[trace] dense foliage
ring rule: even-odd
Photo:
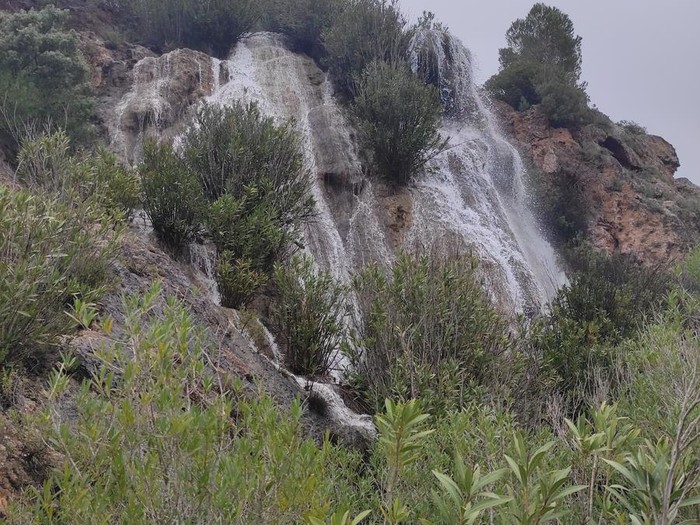
[[[110,240],[114,238],[113,224],[95,202],[82,202],[69,205],[55,199],[36,196],[23,191],[12,191],[0,186],[0,314],[0,367],[7,363],[41,365],[54,350],[59,337],[70,332],[76,324],[64,313],[76,301],[90,302],[98,298],[106,281],[108,263],[114,255],[114,247]]]
[[[548,312],[522,322],[502,316],[485,291],[475,259],[442,253],[398,254],[391,268],[369,265],[347,286],[305,258],[290,257],[299,243],[301,225],[313,212],[314,204],[293,123],[275,124],[252,105],[225,108],[201,107],[178,147],[147,145],[139,178],[105,151],[73,154],[68,132],[34,131],[19,142],[17,179],[26,189],[0,188],[0,405],[31,435],[42,435],[37,451],[55,463],[44,484],[28,488],[3,517],[11,524],[98,523],[293,523],[355,525],[360,523],[489,524],[597,523],[673,525],[700,521],[700,248],[690,255],[674,276],[638,265],[626,258],[570,250],[571,282],[558,293]],[[121,225],[141,200],[159,238],[176,252],[206,237],[217,247],[216,275],[223,306],[248,305],[264,286],[270,291],[259,312],[284,351],[283,367],[316,379],[330,371],[341,348],[355,365],[348,391],[373,413],[377,434],[342,445],[342,428],[326,434],[312,430],[326,414],[311,383],[286,410],[250,382],[238,381],[223,365],[231,357],[176,298],[161,302],[157,283],[142,296],[125,296],[118,320],[96,310]],[[269,22],[320,53],[353,104],[363,143],[384,175],[403,183],[445,145],[437,133],[440,109],[433,90],[412,75],[401,58],[409,31],[393,0],[318,3],[314,0],[295,0],[287,4],[275,1]],[[514,23],[501,56],[502,71],[492,83],[514,106],[541,103],[554,123],[576,124],[586,100],[580,82],[580,43],[566,14],[537,3],[526,19]],[[224,0],[195,4],[182,0],[168,5],[140,0],[133,4],[157,46],[188,41],[221,53],[258,17],[255,2]],[[14,409],[18,365],[43,365],[61,338],[79,326],[102,341],[89,364],[67,354],[51,375],[46,390],[32,393],[33,416]],[[55,55],[55,30],[64,14],[50,11],[0,16],[0,47],[20,34],[7,21],[19,22],[34,42],[46,36]],[[548,207],[563,241],[573,240],[583,229],[583,208]],[[66,67],[74,64],[73,34],[66,32]],[[0,60],[11,64],[23,51],[12,47]],[[577,195],[563,177],[556,195]],[[434,20],[427,15],[419,23],[431,28]],[[20,70],[13,82],[32,78]]]
[[[345,95],[351,96],[353,92],[353,85],[368,65],[375,61],[394,63],[404,60],[410,36],[406,30],[407,22],[399,9],[397,0],[351,0],[345,4],[332,25],[323,35],[323,41],[327,54],[325,61],[339,88]]]
[[[0,12],[0,128],[0,143],[14,149],[25,130],[25,126],[33,121],[51,121],[67,130],[74,139],[85,140],[89,132],[89,122],[93,109],[93,97],[89,79],[89,71],[82,52],[78,33],[67,29],[68,11],[49,6],[37,11]]]
[[[570,258],[577,262],[570,275],[571,282],[561,290],[553,302],[549,314],[541,320],[541,332],[533,336],[535,346],[542,357],[544,366],[551,370],[558,391],[568,399],[574,409],[579,409],[582,403],[602,383],[614,388],[618,380],[616,367],[622,343],[634,337],[639,328],[661,303],[670,289],[670,277],[661,271],[643,267],[635,263],[628,257],[618,255],[608,258],[580,246]]]
[[[279,342],[283,346],[286,365],[293,373],[310,376],[327,374],[336,363],[341,345],[347,338],[347,319],[350,313],[346,288],[335,280],[331,274],[314,268],[313,260],[307,257],[294,257],[289,265],[276,264],[274,274],[274,279],[278,296],[273,308],[272,316]]]
[[[154,230],[159,239],[174,252],[178,253],[189,243],[195,240],[200,231],[205,207],[205,201],[202,190],[195,175],[191,173],[171,147],[148,143],[144,149],[144,158],[141,167],[141,172],[144,195],[143,208],[150,219]]]
[[[558,126],[577,126],[592,119],[584,86],[580,79],[582,63],[581,48],[581,37],[575,35],[573,24],[568,16],[557,8],[537,2],[524,19],[518,19],[511,25],[506,34],[507,47],[499,51],[500,71],[485,84],[494,96],[505,101],[515,108],[523,110],[532,105],[541,103],[552,124]]]
[[[436,523],[613,523],[670,524],[693,523],[700,503],[700,413],[700,359],[697,354],[698,324],[691,321],[699,299],[679,289],[670,303],[630,345],[620,366],[626,370],[624,388],[619,390],[614,403],[599,403],[577,419],[552,418],[549,424],[524,429],[506,405],[465,401],[462,408],[431,417],[419,401],[387,402],[375,419],[379,437],[365,456],[329,443],[326,437],[318,444],[303,437],[304,405],[296,402],[288,413],[279,410],[266,395],[253,401],[242,384],[227,382],[206,364],[218,361],[216,345],[212,347],[182,305],[172,300],[159,316],[152,306],[159,292],[155,287],[142,298],[126,298],[125,333],[109,333],[110,319],[101,320],[114,345],[98,351],[102,365],[77,393],[77,416],[68,424],[60,412],[60,402],[68,395],[69,375],[74,363],[66,361],[52,377],[49,390],[52,401],[45,415],[51,446],[62,454],[63,464],[42,488],[28,491],[23,501],[10,510],[9,523],[93,523],[98,515],[106,522],[150,523],[156,515],[168,521],[266,523]]]
[[[177,153],[169,146],[152,146],[147,149],[141,169],[144,177],[145,208],[159,237],[175,252],[179,252],[203,230],[212,239],[218,250],[217,278],[223,305],[231,307],[243,306],[270,277],[275,261],[290,254],[298,238],[301,224],[313,214],[314,202],[310,192],[310,178],[303,166],[302,155],[293,123],[276,125],[271,118],[263,117],[256,105],[237,104],[231,107],[219,108],[207,105],[201,107],[182,139],[182,153]]]
[[[165,2],[154,0],[127,0],[120,8],[129,8],[135,17],[139,28],[138,35],[146,44],[164,51],[179,47],[187,47],[205,50],[217,56],[225,57],[234,43],[245,33],[250,31],[262,16],[261,3],[251,0],[177,0]]]
[[[328,31],[336,21],[344,5],[341,0],[269,0],[269,8],[265,25],[270,30],[288,35],[294,44],[302,50],[317,58],[322,58],[325,54],[325,49],[322,40],[322,35]]]
[[[393,64],[382,62],[373,62],[364,71],[355,88],[356,96],[353,103],[353,110],[358,122],[358,127],[361,143],[373,154],[371,163],[380,174],[397,183],[405,183],[425,166],[427,162],[445,149],[448,141],[439,134],[441,119],[441,108],[438,94],[434,87],[427,85],[410,71],[406,63]]]
[[[401,254],[389,272],[372,265],[355,277],[355,287],[362,314],[359,347],[363,349],[362,355],[357,357],[355,365],[359,386],[372,405],[380,406],[387,397],[402,399],[422,398],[435,410],[444,410],[460,406],[463,399],[469,396],[470,382],[485,382],[492,362],[508,349],[506,322],[492,307],[477,276],[475,262],[468,257],[423,254],[418,256]]]
[[[121,165],[116,156],[103,148],[99,148],[90,153],[73,154],[70,139],[63,130],[53,131],[49,128],[40,132],[31,128],[20,142],[21,147],[17,157],[17,176],[27,187],[36,192],[45,193],[55,196],[68,203],[91,201],[105,210],[115,219],[130,219],[134,211],[140,204],[141,183],[137,173]]]

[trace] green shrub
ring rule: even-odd
[[[33,362],[41,364],[60,335],[68,333],[74,324],[64,312],[76,297],[86,301],[94,300],[100,293],[107,277],[107,265],[114,253],[114,246],[110,239],[114,238],[113,226],[93,204],[83,204],[70,207],[60,202],[33,196],[23,191],[12,192],[0,187],[0,209],[4,210],[0,217],[0,364],[7,362]]]
[[[353,105],[353,111],[358,121],[358,128],[361,142],[372,154],[373,164],[381,174],[398,183],[405,183],[422,169],[427,162],[446,148],[448,140],[441,137],[438,130],[441,122],[441,108],[437,92],[434,87],[426,85],[411,72],[406,64],[394,65],[382,62],[374,62],[367,67],[356,87],[356,95]]]
[[[277,126],[272,119],[263,117],[256,105],[238,105],[222,108],[204,105],[198,112],[192,125],[185,134],[183,141],[184,161],[190,173],[196,174],[203,192],[211,203],[206,210],[206,226],[219,252],[219,264],[225,265],[217,273],[224,303],[230,307],[239,307],[252,297],[258,288],[243,290],[243,283],[262,285],[271,274],[274,262],[292,250],[299,237],[301,222],[313,215],[315,204],[310,192],[311,184],[310,176],[303,166],[303,157],[292,122]],[[246,275],[235,277],[236,268],[245,269]]]
[[[347,336],[346,318],[350,313],[346,287],[337,282],[330,273],[316,270],[311,259],[307,257],[293,257],[289,265],[275,264],[274,279],[277,289],[277,297],[273,307],[272,318],[276,334],[285,351],[285,361],[289,370],[296,374],[301,374],[310,376],[327,374],[335,363],[339,351]]]
[[[237,199],[242,197],[250,186],[255,186],[269,194],[273,202],[283,215],[285,225],[308,217],[313,207],[313,200],[309,194],[309,175],[303,167],[303,156],[293,121],[277,126],[271,118],[264,117],[255,104],[244,105],[237,103],[230,107],[202,106],[197,113],[192,124],[183,137],[184,158],[189,169],[196,174],[209,200],[214,201],[226,193]]]
[[[330,444],[325,437],[319,443],[304,439],[303,404],[294,401],[290,411],[278,409],[267,395],[257,396],[209,366],[220,361],[218,350],[181,304],[169,299],[164,308],[157,308],[158,289],[154,287],[143,297],[126,297],[124,330],[106,331],[112,344],[96,351],[102,367],[78,389],[70,387],[68,372],[75,363],[66,361],[50,378],[48,407],[42,415],[47,446],[59,453],[59,464],[42,488],[31,488],[7,512],[9,524],[48,522],[93,523],[97,515],[107,523],[152,523],[155,515],[168,522],[296,523],[350,525],[369,515],[369,523],[588,523],[690,523],[696,518],[700,483],[700,466],[698,462],[700,391],[697,334],[675,321],[680,313],[674,306],[655,320],[626,355],[630,383],[619,404],[601,404],[575,422],[557,418],[531,428],[521,426],[507,406],[467,402],[462,409],[429,417],[420,401],[384,402],[384,411],[375,418],[378,436],[364,456]],[[65,420],[65,405],[69,398],[76,408],[70,421]]]
[[[614,255],[608,258],[582,246],[570,257],[571,261],[578,261],[570,276],[571,283],[563,288],[554,300],[536,344],[541,351],[545,365],[552,368],[559,382],[559,390],[572,398],[574,408],[580,408],[581,401],[591,394],[597,382],[601,380],[609,384],[615,384],[617,346],[626,339],[634,337],[644,320],[662,303],[670,285],[670,278],[661,271],[649,269],[638,265],[623,255]]]
[[[521,111],[528,109],[531,105],[535,105],[541,103],[541,97],[536,85],[537,71],[537,67],[529,63],[521,62],[516,62],[503,69],[497,74],[491,77],[485,84],[486,87],[494,97],[507,103],[512,107]]]
[[[89,136],[89,120],[93,113],[94,99],[89,81],[89,70],[80,48],[80,40],[77,33],[66,28],[70,12],[49,6],[37,11],[0,12],[0,91],[3,95],[0,104],[3,115],[0,119],[0,139],[14,149],[25,124],[34,121],[52,121],[66,129],[72,138],[82,142]]]
[[[577,128],[592,121],[591,111],[588,105],[588,96],[580,87],[557,80],[551,79],[541,83],[537,88],[544,112],[553,126],[560,127]]]
[[[147,144],[144,150],[144,159],[140,168],[144,195],[144,210],[150,219],[156,235],[168,247],[178,253],[197,237],[200,231],[205,209],[205,200],[196,177],[189,171],[184,163],[168,145]]]
[[[130,0],[132,8],[140,26],[139,36],[147,44],[163,51],[179,47],[189,47],[208,51],[220,57],[225,57],[231,48],[243,34],[248,32],[254,27],[261,15],[259,2],[252,0],[211,0],[207,1],[187,0],[176,0],[165,3],[154,0]]]
[[[354,85],[365,68],[374,61],[399,62],[404,61],[411,36],[406,29],[408,23],[400,11],[398,0],[350,0],[342,4],[342,8],[335,18],[330,28],[322,34],[322,38],[327,54],[324,62],[329,69],[339,91],[349,98],[353,96]]]
[[[338,0],[271,0],[267,24],[270,30],[288,35],[296,46],[300,46],[300,49],[317,57],[323,54],[321,37],[323,33],[327,31],[335,21],[341,10],[343,4]]]
[[[55,132],[47,131],[39,133],[31,133],[22,139],[18,157],[17,175],[22,182],[32,190],[59,196],[63,201],[68,202],[91,200],[102,207],[116,218],[130,219],[135,209],[140,206],[141,183],[137,173],[122,166],[115,155],[102,148],[98,149],[94,152],[75,155],[71,153],[70,140],[67,134],[61,130]]]
[[[263,196],[253,187],[249,187],[247,193],[238,201],[231,195],[225,195],[210,205],[206,219],[207,228],[219,252],[217,278],[223,304],[228,307],[237,308],[246,304],[267,281],[274,263],[289,247],[288,243],[289,239],[284,230],[277,210],[269,201],[269,197]]]
[[[282,255],[287,247],[287,238],[283,230],[278,211],[265,197],[261,197],[256,188],[250,187],[248,192],[239,201],[231,195],[224,195],[212,204],[209,209],[206,222],[209,233],[219,250],[228,252],[235,258],[246,258],[256,268],[269,273],[275,260]]]
[[[70,139],[64,131],[57,131],[37,134],[36,136],[28,135],[21,141],[18,156],[17,176],[30,190],[64,196],[70,199],[74,188],[73,179],[75,174],[76,164],[70,150]]]
[[[142,189],[140,175],[134,170],[127,168],[120,164],[117,156],[100,147],[96,152],[89,156],[83,161],[87,166],[86,174],[88,179],[83,181],[81,188],[81,193],[99,195],[102,205],[108,210],[117,212],[127,219],[131,219],[135,210],[142,205]]]
[[[405,399],[423,398],[435,412],[460,405],[471,381],[484,382],[488,378],[490,365],[498,355],[508,347],[506,324],[490,303],[476,274],[475,263],[471,258],[400,254],[390,273],[372,265],[355,277],[355,288],[361,308],[360,340],[357,346],[364,349],[362,355],[356,357],[354,364],[360,387],[374,406],[379,406],[386,397]]]
[[[183,305],[169,299],[164,309],[154,308],[160,291],[154,287],[143,297],[126,298],[124,334],[108,333],[114,345],[97,350],[101,367],[77,392],[75,416],[69,424],[58,411],[48,409],[46,416],[52,425],[51,442],[67,461],[46,483],[43,489],[33,491],[26,510],[42,521],[63,521],[73,523],[94,523],[97,515],[107,523],[147,524],[156,519],[171,523],[302,523],[310,516],[324,515],[335,488],[330,446],[319,447],[312,441],[304,438],[301,425],[302,405],[295,401],[290,411],[281,412],[269,397],[250,396],[239,382],[212,375],[204,364],[220,360],[200,327],[195,324]],[[64,399],[68,382],[64,366],[51,379],[49,390],[54,401]],[[113,370],[125,371],[117,377]]]
[[[215,274],[222,305],[229,308],[239,308],[247,304],[269,280],[268,275],[260,270],[248,258],[235,257],[231,252],[224,250],[218,257]]]

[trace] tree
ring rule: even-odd
[[[499,51],[500,71],[485,84],[494,96],[505,101],[520,111],[534,104],[543,104],[543,109],[553,125],[562,126],[575,126],[585,123],[591,117],[584,85],[580,80],[582,68],[581,37],[575,34],[572,20],[556,7],[550,7],[542,3],[536,3],[525,18],[515,20],[506,33],[507,47]]]
[[[322,36],[327,55],[325,62],[331,73],[339,90],[348,97],[352,97],[354,84],[368,65],[374,61],[396,62],[403,59],[410,40],[410,33],[406,31],[407,21],[398,8],[398,0],[349,0],[339,13],[334,23]]]
[[[366,69],[356,87],[356,96],[353,107],[359,126],[360,138],[364,146],[373,153],[374,164],[381,174],[398,183],[405,183],[431,159],[445,149],[448,140],[442,138],[438,131],[441,120],[441,107],[436,88],[425,84],[411,72],[406,63],[392,64],[381,62],[374,62]]]
[[[537,3],[532,8],[525,19],[518,19],[511,25],[506,34],[507,48],[499,50],[499,59],[501,68],[505,69],[514,63],[520,61],[533,64],[540,64],[547,69],[557,69],[559,73],[564,73],[572,82],[577,83],[580,79],[582,63],[581,46],[582,38],[574,34],[574,28],[571,19],[556,7],[550,7],[542,3]]]
[[[33,10],[12,13],[0,12],[0,110],[0,139],[16,149],[18,132],[30,120],[51,120],[60,127],[64,127],[73,138],[85,138],[87,134],[87,125],[92,112],[94,102],[89,81],[89,70],[82,53],[78,34],[66,28],[70,12],[49,6],[39,11]]]

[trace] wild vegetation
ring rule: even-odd
[[[354,285],[359,302],[362,316],[357,347],[362,349],[362,354],[357,356],[354,364],[357,386],[371,404],[379,409],[386,398],[405,399],[422,398],[433,413],[442,412],[461,406],[461,402],[470,395],[472,389],[489,378],[492,364],[505,354],[509,348],[505,319],[497,313],[486,296],[478,277],[475,261],[466,256],[435,253],[412,255],[405,253],[400,255],[389,273],[377,266],[369,266],[355,276]]]
[[[511,25],[506,34],[507,47],[499,51],[500,71],[485,84],[495,97],[505,101],[516,109],[523,110],[539,103],[554,126],[574,127],[590,122],[592,115],[585,90],[585,84],[580,81],[582,62],[581,45],[582,39],[574,33],[573,24],[568,16],[557,8],[537,2],[524,19],[518,19]]]
[[[373,62],[365,69],[356,85],[356,96],[353,103],[353,109],[358,122],[358,129],[361,142],[371,154],[371,165],[380,173],[396,183],[404,184],[423,169],[428,162],[447,147],[447,140],[440,136],[441,109],[439,97],[435,88],[426,84],[411,72],[406,63]],[[405,104],[408,99],[412,104]]]
[[[156,234],[174,253],[180,253],[203,232],[215,243],[218,254],[216,274],[223,305],[231,307],[244,306],[271,277],[274,263],[292,252],[299,235],[301,223],[313,214],[314,202],[309,190],[310,179],[303,167],[301,150],[292,123],[276,126],[271,118],[263,117],[255,105],[221,108],[205,105],[200,108],[183,138],[182,153],[178,154],[169,146],[148,146],[141,169],[144,179],[144,209],[151,219]]]
[[[9,524],[120,523],[497,524],[583,523],[670,525],[700,522],[700,247],[673,273],[642,267],[620,256],[604,257],[580,244],[571,257],[570,284],[561,289],[547,313],[528,320],[506,318],[484,290],[477,261],[464,255],[421,251],[399,254],[391,269],[370,264],[346,285],[297,255],[301,224],[313,214],[314,205],[294,123],[275,123],[254,106],[200,107],[178,148],[150,143],[138,172],[125,168],[107,151],[74,148],[79,133],[23,122],[53,118],[64,104],[88,100],[75,35],[60,25],[65,13],[50,7],[46,11],[0,16],[0,71],[27,50],[12,40],[25,31],[33,42],[48,38],[45,74],[66,82],[24,107],[22,95],[49,89],[27,62],[1,80],[23,115],[14,129],[17,189],[0,185],[0,407],[37,443],[32,454],[52,456],[53,466],[6,509],[0,494],[0,509]],[[253,2],[155,3],[143,0],[132,5],[159,47],[192,42],[220,53],[253,24],[274,24],[325,60],[359,119],[362,138],[383,176],[405,184],[444,143],[437,133],[440,110],[434,91],[411,73],[402,57],[410,31],[395,2],[383,0],[273,2],[275,8],[262,16]],[[157,283],[143,295],[125,296],[119,321],[98,310],[97,302],[109,283],[119,233],[141,204],[161,242],[180,258],[191,243],[210,239],[217,251],[216,276],[224,307],[252,305],[264,289],[267,298],[259,308],[281,345],[286,369],[316,379],[331,371],[341,348],[355,366],[348,389],[373,416],[378,435],[355,448],[339,444],[336,435],[310,435],[304,421],[312,403],[299,397],[286,412],[258,387],[234,379],[217,365],[227,358],[182,301],[172,298],[155,306],[164,294]],[[496,85],[513,104],[542,103],[554,123],[581,123],[580,44],[566,15],[538,3],[525,20],[513,24]],[[15,403],[18,374],[44,367],[54,371],[34,379],[46,389],[33,416]],[[104,338],[90,366],[71,353],[58,358],[61,339],[79,328]],[[574,203],[550,209],[565,240],[577,238],[582,212]],[[75,130],[88,123],[87,114],[76,111]],[[574,190],[562,184],[563,203]],[[408,97],[421,102],[413,107],[399,102]]]
[[[19,153],[18,177],[35,193],[24,190],[14,191],[0,185],[0,283],[0,366],[29,364],[41,368],[55,356],[58,339],[76,327],[75,321],[64,313],[74,307],[94,301],[104,292],[108,274],[108,265],[115,255],[115,245],[120,229],[119,225],[130,212],[138,193],[133,193],[132,178],[125,170],[116,164],[113,157],[104,152],[78,157],[70,155],[68,137],[62,132],[25,138]]]
[[[67,29],[69,12],[49,6],[38,11],[0,12],[0,100],[0,145],[16,152],[20,138],[24,135],[26,126],[36,122],[50,121],[66,130],[73,139],[86,142],[90,134],[90,118],[93,112],[94,98],[89,81],[89,73],[77,32]]]
[[[698,297],[677,288],[647,326],[630,338],[617,363],[622,381],[611,401],[589,405],[576,417],[551,416],[543,423],[524,425],[506,396],[493,403],[471,393],[464,396],[458,406],[428,416],[425,404],[416,400],[387,401],[375,419],[380,438],[365,455],[324,440],[321,444],[305,439],[300,420],[304,407],[296,403],[290,413],[281,413],[268,398],[226,380],[206,364],[217,361],[216,347],[210,347],[183,306],[172,300],[164,313],[157,315],[151,305],[160,292],[156,286],[142,298],[127,298],[125,333],[111,335],[114,344],[100,351],[101,369],[77,393],[77,417],[69,424],[62,418],[58,402],[66,396],[74,361],[65,361],[51,377],[45,431],[66,462],[42,487],[31,490],[10,510],[9,523],[93,523],[96,515],[106,522],[152,523],[153,517],[207,523],[214,521],[273,523],[383,523],[599,523],[693,523],[700,501],[700,467],[697,457],[700,435],[700,359],[697,353]],[[100,322],[109,335],[112,323],[106,318]]]

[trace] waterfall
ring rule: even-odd
[[[504,138],[488,105],[487,99],[480,93],[472,80],[471,55],[461,42],[448,33],[434,30],[417,31],[411,43],[411,64],[414,71],[436,86],[442,99],[444,110],[442,134],[450,137],[450,148],[432,161],[426,174],[418,178],[413,194],[418,210],[410,236],[416,241],[424,242],[429,238],[439,236],[458,241],[469,247],[481,261],[488,287],[495,299],[516,312],[544,307],[567,280],[558,265],[554,251],[544,237],[529,207],[529,196],[523,180],[525,171],[522,160],[516,149]]]
[[[485,99],[473,84],[470,53],[460,42],[447,34],[435,31],[419,31],[413,40],[411,58],[413,69],[439,88],[445,110],[441,134],[450,137],[450,148],[432,160],[425,173],[419,175],[413,184],[395,193],[382,182],[366,179],[354,144],[354,132],[333,95],[332,83],[310,58],[290,51],[284,36],[262,32],[241,39],[227,60],[207,59],[210,70],[202,71],[201,54],[188,62],[178,62],[184,79],[190,79],[190,90],[206,88],[206,102],[219,105],[256,102],[262,113],[280,122],[294,119],[304,153],[304,168],[310,171],[317,214],[304,228],[304,250],[313,257],[318,266],[348,284],[353,273],[371,261],[390,268],[398,249],[419,247],[467,250],[477,256],[488,291],[501,307],[516,312],[535,311],[544,307],[566,278],[557,266],[554,252],[540,232],[529,209],[522,159],[501,133]],[[118,116],[110,125],[115,147],[129,159],[137,158],[140,140],[149,124],[158,132],[174,121],[181,92],[170,88],[180,84],[173,77],[170,55],[162,59],[144,59],[135,69],[135,84],[116,109]],[[329,417],[373,435],[372,421],[351,413],[333,387],[295,377],[301,387],[311,388],[326,401]],[[190,255],[213,299],[217,301],[210,248],[203,245],[192,245]],[[279,366],[279,352],[270,333],[263,330],[273,354],[275,366]],[[346,364],[341,354],[335,367],[342,369]],[[187,75],[190,67],[196,67],[196,75]]]
[[[270,33],[256,33],[240,40],[227,60],[214,59],[189,51],[179,51],[158,59],[146,58],[135,67],[135,84],[119,105],[112,135],[119,150],[132,141],[136,146],[125,148],[127,159],[138,155],[139,136],[143,134],[143,122],[131,123],[143,117],[158,127],[169,125],[180,112],[181,93],[204,91],[206,102],[222,105],[255,101],[263,113],[279,121],[295,120],[304,154],[304,166],[312,175],[312,191],[317,204],[317,216],[304,227],[304,247],[320,267],[347,283],[353,273],[370,261],[390,267],[398,249],[454,247],[461,251],[470,251],[478,260],[487,289],[502,308],[515,312],[536,311],[544,307],[566,279],[557,265],[554,251],[543,237],[529,208],[522,160],[512,145],[502,136],[486,98],[473,83],[470,53],[458,40],[445,32],[424,30],[417,33],[411,42],[411,61],[414,71],[438,87],[445,110],[441,133],[450,138],[450,148],[432,160],[425,173],[417,175],[414,183],[395,193],[382,182],[365,178],[354,141],[354,132],[333,94],[332,83],[310,58],[290,51],[284,36]]]

